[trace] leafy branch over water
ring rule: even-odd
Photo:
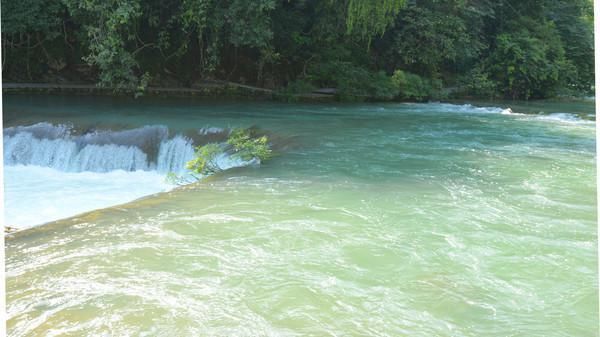
[[[179,184],[191,183],[200,179],[204,176],[215,174],[224,170],[219,160],[228,155],[233,159],[240,159],[246,162],[259,164],[272,158],[273,154],[268,137],[264,135],[258,136],[255,131],[250,129],[236,128],[230,134],[225,144],[211,143],[196,147],[195,152],[195,157],[186,163],[186,169],[190,172],[186,175],[180,176],[172,172],[167,175],[167,181],[172,183]]]
[[[270,159],[273,155],[272,151],[268,142],[268,138],[264,135],[259,137],[251,130],[238,128],[233,130],[227,142],[233,148],[234,154],[238,156],[243,160],[248,161],[253,159],[257,159],[260,161],[264,161]]]

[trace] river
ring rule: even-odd
[[[7,321],[9,336],[582,336],[598,336],[595,133],[593,102],[488,103],[483,106],[444,103],[312,104],[201,101],[190,99],[127,99],[88,97],[8,95],[4,99],[5,192],[7,225],[24,229],[6,238]],[[228,157],[223,160],[232,169],[180,188],[164,182],[167,172],[180,172],[193,153],[193,145],[222,140],[232,128],[253,126],[269,134],[277,156],[259,166],[245,166]]]

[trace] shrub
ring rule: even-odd
[[[572,71],[566,61],[564,49],[556,30],[555,25],[551,22],[537,22],[523,17],[519,22],[519,28],[510,33],[502,33],[497,36],[495,42],[496,47],[489,59],[491,75],[499,84],[506,98],[518,99],[541,98],[552,96],[565,80],[565,76],[569,76]]]
[[[215,143],[210,143],[203,146],[197,147],[195,153],[195,158],[187,162],[186,167],[189,170],[194,174],[205,175],[213,174],[222,171],[218,164],[217,159],[219,155],[223,153],[223,151],[220,145]]]
[[[253,130],[238,128],[233,130],[225,144],[209,143],[195,148],[195,157],[186,163],[187,175],[179,176],[171,171],[166,178],[167,182],[178,184],[184,184],[199,180],[203,176],[208,176],[223,171],[218,162],[219,157],[227,153],[233,157],[241,159],[248,162],[253,161],[260,163],[272,158],[273,154],[267,136],[263,135],[259,137]]]
[[[249,161],[255,159],[260,162],[268,160],[272,157],[272,151],[268,142],[267,136],[258,136],[251,130],[247,129],[237,128],[232,131],[226,143],[232,147],[233,155],[238,157],[245,161]]]
[[[401,70],[396,70],[391,79],[394,84],[399,90],[399,99],[422,101],[429,98],[440,98],[442,85],[441,81],[436,79],[434,80],[425,79],[417,75]]]
[[[390,100],[395,98],[399,93],[399,88],[390,76],[386,75],[385,72],[380,71],[371,75],[371,79],[370,83],[371,89],[371,96],[376,99],[381,100]]]
[[[299,79],[289,83],[285,88],[275,91],[276,98],[282,99],[285,101],[292,102],[296,100],[296,95],[301,94],[310,93],[317,88],[310,82],[304,79]]]
[[[471,95],[476,97],[489,98],[493,98],[497,95],[498,91],[497,87],[497,83],[490,78],[489,73],[485,72],[482,67],[479,66],[474,68],[468,73],[463,77],[459,81],[462,86],[461,90],[464,94]]]
[[[336,61],[332,62],[321,63],[312,68],[310,78],[321,86],[337,88],[338,98],[343,101],[351,101],[368,99],[385,100],[393,99],[398,93],[397,88],[391,78],[383,72],[373,72],[363,67],[358,66],[350,62]]]

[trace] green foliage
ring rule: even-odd
[[[465,94],[471,96],[489,98],[494,98],[498,93],[497,85],[496,82],[489,78],[489,74],[482,67],[478,66],[471,70],[463,77],[459,80],[461,87],[461,94]]]
[[[187,87],[215,80],[222,80],[278,89],[280,96],[292,98],[294,94],[310,88],[335,87],[341,100],[398,99],[420,100],[439,97],[441,82],[466,94],[485,97],[532,98],[548,97],[560,93],[590,93],[594,82],[593,8],[591,0],[490,1],[438,0],[334,0],[312,1],[264,0],[143,0],[0,0],[2,7],[2,68],[5,81],[36,82],[95,82],[102,86],[141,95],[149,85]],[[397,68],[405,71],[393,80],[390,76]]]
[[[238,157],[245,161],[249,161],[255,159],[261,162],[265,161],[271,158],[273,154],[269,144],[267,136],[257,136],[253,131],[248,129],[236,128],[231,133],[226,143],[232,147],[233,155]]]
[[[387,51],[388,58],[391,62],[391,66],[395,68],[406,69],[427,77],[437,77],[445,67],[455,67],[460,66],[462,62],[468,62],[476,58],[480,55],[483,45],[468,27],[468,23],[466,18],[461,17],[459,12],[449,16],[449,12],[453,10],[439,5],[432,8],[414,6],[407,8],[399,18],[397,27],[390,32],[394,38]]]
[[[316,88],[312,83],[304,79],[299,79],[290,83],[284,88],[284,92],[292,94],[303,93],[309,93],[315,90]]]
[[[310,93],[316,89],[315,85],[305,79],[299,79],[290,83],[283,88],[276,91],[276,97],[285,101],[289,102],[293,102],[297,100],[297,96],[295,95],[301,94],[305,94]]]
[[[50,0],[22,0],[18,1],[2,0],[1,5],[2,35],[10,35],[29,32],[51,33],[56,34],[62,22],[62,18],[60,13],[63,9],[60,1]]]
[[[138,0],[119,0],[115,1],[95,0],[63,0],[67,7],[75,17],[79,19],[87,35],[87,41],[89,54],[83,58],[91,66],[97,67],[99,71],[99,85],[105,87],[112,87],[118,90],[133,90],[139,86],[139,80],[135,72],[137,63],[132,52],[128,51],[127,44],[136,39],[134,27],[136,21],[141,15],[141,8]]]
[[[326,63],[318,64],[312,69],[310,79],[319,85],[325,87],[336,87],[339,98],[344,101],[353,100],[375,99],[380,100],[389,100],[395,97],[398,92],[397,88],[389,76],[387,76],[383,71],[373,72],[349,62],[336,61]]]
[[[227,9],[226,19],[230,26],[229,41],[235,46],[249,46],[264,49],[268,46],[272,37],[270,13],[276,7],[276,0],[256,0],[252,1],[242,0],[233,0]]]
[[[496,48],[489,59],[492,76],[498,81],[505,95],[514,98],[542,97],[552,95],[560,84],[565,71],[569,69],[564,55],[564,51],[559,37],[555,32],[554,25],[549,22],[539,23],[529,20],[522,22],[524,26],[530,29],[520,29],[510,34],[504,33],[497,36],[496,41]]]
[[[217,161],[218,157],[223,153],[223,148],[218,144],[214,143],[210,143],[205,145],[197,147],[195,153],[195,158],[187,162],[186,168],[194,174],[201,175],[208,175],[216,173],[222,171]]]
[[[570,1],[556,1],[547,9],[548,13],[548,17],[554,24],[556,28],[556,32],[560,35],[561,45],[563,46],[566,60],[569,64],[564,77],[563,90],[574,91],[576,93],[588,95],[593,94],[592,84],[594,81],[594,56],[593,33],[593,9],[592,2],[588,0],[574,0]]]
[[[202,72],[211,74],[216,71],[222,58],[221,52],[224,47],[230,45],[236,48],[241,47],[248,47],[267,51],[273,36],[270,14],[276,6],[276,0],[258,0],[254,1],[242,0],[221,1],[203,0],[184,0],[182,6],[183,28],[194,35],[193,41],[197,41],[199,52],[199,65]]]
[[[438,80],[432,80],[426,79],[414,74],[400,70],[396,70],[391,79],[399,91],[399,97],[404,100],[411,100],[422,101],[431,98],[440,98],[441,82]]]
[[[27,0],[19,1],[1,0],[2,38],[2,68],[5,80],[8,77],[31,81],[44,77],[49,72],[63,69],[65,64],[64,46],[61,42],[62,29],[64,17],[64,7],[59,0]]]
[[[347,21],[346,19],[347,30],[349,34],[357,34],[361,39],[365,39],[371,42],[373,35],[383,35],[388,27],[393,23],[396,16],[400,10],[405,6],[406,0],[382,0],[378,1],[368,0],[348,0],[347,9]]]
[[[145,74],[141,76],[134,95],[136,98],[143,95],[146,90],[148,86],[148,84],[151,79],[149,73],[145,73]]]
[[[382,71],[378,71],[370,74],[370,80],[369,84],[370,88],[370,96],[377,100],[390,100],[396,97],[399,93],[399,89],[393,79]]]
[[[166,181],[173,184],[183,184],[193,182],[200,179],[201,177],[211,175],[223,171],[223,169],[219,164],[218,159],[227,154],[248,162],[253,161],[260,163],[264,162],[272,158],[273,153],[269,143],[268,137],[264,135],[257,135],[255,131],[250,129],[236,128],[230,134],[225,144],[209,143],[195,148],[195,157],[186,163],[186,167],[188,174],[181,176],[171,172],[166,176]]]

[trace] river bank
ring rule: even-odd
[[[196,83],[193,88],[183,87],[148,87],[139,93],[140,96],[162,97],[167,98],[171,97],[178,98],[190,97],[215,99],[273,101],[304,103],[337,103],[341,100],[334,88],[319,89],[312,92],[289,94],[275,90],[225,81],[207,81],[202,83]],[[138,96],[130,91],[118,91],[113,88],[107,88],[88,83],[30,83],[8,82],[2,84],[2,94],[51,94],[68,95],[129,97]],[[484,99],[468,96],[463,97],[455,94],[456,88],[448,88],[443,90],[446,98],[440,101],[457,104],[467,104],[472,103],[484,106],[505,105],[509,102],[523,106],[523,103],[548,102],[584,102],[594,100],[594,96],[588,97],[565,96],[539,100],[521,101],[511,101],[499,99]],[[375,103],[392,102],[389,100],[379,101],[369,97],[357,97],[346,103],[365,101]],[[413,100],[398,100],[394,102],[416,102]]]
[[[282,100],[276,91],[269,89],[225,81],[213,81],[209,82],[196,84],[193,88],[179,87],[147,87],[138,94],[145,95],[163,97],[197,97],[235,99],[268,100]],[[134,93],[127,91],[118,91],[113,88],[108,88],[100,87],[94,84],[58,83],[2,83],[2,90],[4,94],[61,94],[84,95],[111,96],[120,96],[125,97],[134,95]],[[332,102],[336,100],[334,94],[312,93],[290,95],[297,101],[316,102]]]

